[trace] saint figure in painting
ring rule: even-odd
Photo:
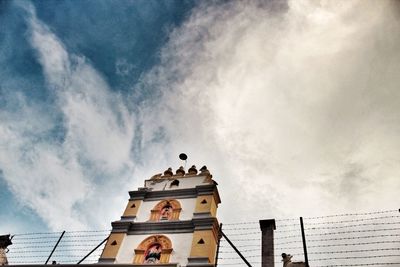
[[[159,262],[161,255],[161,245],[157,244],[153,244],[153,245],[149,247],[145,254],[145,259],[144,263],[149,264],[155,264]]]
[[[171,219],[172,211],[172,206],[171,206],[167,204],[167,205],[162,208],[160,214],[160,220],[167,220]]]

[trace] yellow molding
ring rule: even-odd
[[[107,242],[100,258],[111,258],[115,259],[116,257],[125,235],[125,233],[111,233]]]
[[[145,250],[141,249],[136,249],[134,250],[135,254],[133,261],[133,264],[140,264],[144,262],[145,258],[144,259]]]
[[[210,212],[212,217],[216,217],[217,209],[217,203],[215,198],[215,194],[211,194],[213,195],[201,195],[197,197],[196,202],[195,213],[199,213]]]
[[[215,263],[215,256],[217,245],[217,241],[215,233],[211,229],[209,230],[203,230],[195,231],[193,234],[192,246],[191,248],[190,257],[206,257],[208,258],[208,262],[212,264]],[[201,240],[204,242],[199,242]]]
[[[129,200],[129,201],[123,214],[123,216],[136,216],[140,206],[142,202],[142,200]]]

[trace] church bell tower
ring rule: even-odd
[[[217,209],[220,199],[217,186],[206,166],[202,167],[199,172],[194,165],[186,172],[182,166],[173,174],[171,167],[162,174],[158,174],[145,181],[144,186],[136,191],[129,192],[130,197],[125,210],[120,220],[112,222],[112,229],[111,233],[100,258],[98,263],[134,264],[138,266],[151,264],[175,267],[181,266],[200,267],[214,266],[218,239],[219,225],[216,217]]]

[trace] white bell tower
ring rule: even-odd
[[[217,209],[220,199],[217,186],[206,166],[202,167],[199,173],[194,165],[186,172],[182,166],[173,174],[171,167],[162,174],[158,174],[145,181],[143,188],[129,192],[130,198],[121,219],[112,223],[112,230],[99,261],[101,263],[132,264],[142,265],[153,264],[165,266],[214,266],[218,239],[219,225],[216,217]]]

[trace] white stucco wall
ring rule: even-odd
[[[190,198],[186,199],[175,199],[180,202],[182,210],[181,211],[180,215],[179,220],[190,220],[193,218],[193,214],[195,210],[196,200],[196,198]],[[160,201],[158,200],[156,201],[143,201],[139,208],[135,221],[136,222],[145,222],[149,220],[150,218],[151,211]]]
[[[191,248],[193,233],[181,233],[179,234],[163,234],[171,240],[173,249],[170,260],[171,263],[179,263],[183,266],[187,266],[187,258],[189,257]],[[127,235],[124,239],[119,250],[115,263],[126,263],[124,264],[132,263],[134,258],[134,251],[142,241],[152,235]]]
[[[177,188],[176,186],[170,187],[170,184],[174,181],[172,180],[146,180],[145,182],[145,186],[152,189],[154,191],[172,190],[179,189],[193,188],[199,185],[207,184],[208,183],[204,183],[206,176],[196,176],[194,177],[186,177],[178,178],[175,180],[179,180],[179,185]]]

